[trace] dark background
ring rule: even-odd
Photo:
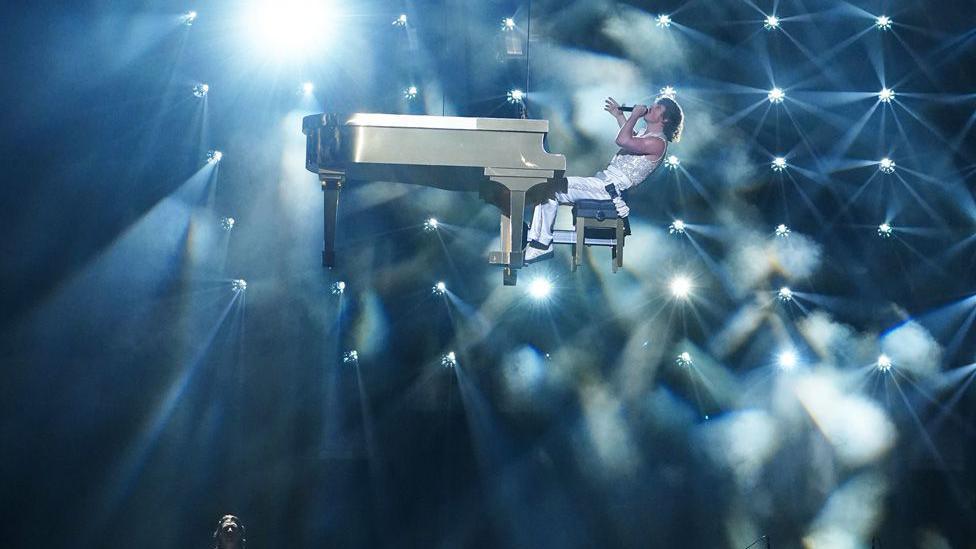
[[[338,9],[325,51],[270,61],[251,46],[240,18],[251,5],[217,0],[186,6],[155,2],[38,3],[7,14],[0,35],[3,163],[0,423],[3,544],[12,547],[206,546],[215,521],[226,512],[243,517],[252,547],[317,546],[744,547],[764,533],[781,547],[973,547],[976,496],[973,379],[974,120],[976,16],[971,2],[661,2],[453,1],[351,2]],[[320,267],[321,199],[315,176],[304,171],[300,116],[321,110],[518,117],[505,92],[526,88],[528,117],[550,119],[549,151],[568,155],[570,174],[591,175],[612,155],[615,124],[601,109],[603,97],[649,102],[664,85],[674,85],[687,117],[679,170],[661,169],[633,194],[634,226],[624,272],[610,275],[607,249],[592,249],[582,270],[570,273],[567,252],[524,272],[517,287],[506,287],[485,258],[497,233],[497,211],[472,194],[380,183],[343,191],[338,269]],[[685,304],[668,296],[667,280],[678,271],[694,273],[693,299]],[[555,283],[553,298],[537,303],[525,294],[532,276],[546,273]],[[801,357],[796,372],[779,372],[774,356],[788,346]],[[786,103],[770,106],[764,95],[774,84],[786,90]],[[873,16],[885,12],[896,21],[890,32],[873,29]],[[687,235],[668,235],[667,225],[679,216],[691,225]],[[763,31],[763,12],[783,17],[783,30]],[[872,368],[881,350],[894,357],[892,373]],[[505,53],[506,32],[528,50],[526,56]],[[882,84],[898,93],[892,105],[876,104]],[[797,300],[779,303],[774,292],[788,283]],[[773,174],[768,163],[786,154],[790,169]],[[895,159],[896,174],[878,173],[878,159]],[[693,369],[674,364],[682,350],[696,357]],[[188,8],[201,14],[189,28],[178,21]],[[189,91],[199,81],[211,85],[205,100]],[[672,13],[671,28],[655,27],[657,13]],[[212,148],[225,152],[219,165],[204,165]],[[421,228],[430,215],[442,221],[436,234]],[[430,294],[439,279],[451,290],[446,298]],[[304,80],[316,84],[313,98],[297,93]],[[876,234],[881,221],[895,227],[891,239]],[[390,25],[400,12],[410,15],[407,29]],[[458,367],[440,365],[446,352],[456,351]],[[788,239],[773,236],[780,222],[792,228]],[[230,233],[218,226],[225,215],[238,221]],[[412,102],[402,92],[413,83],[422,91]],[[236,278],[247,279],[246,293],[230,290]],[[348,286],[340,298],[329,290],[340,279]],[[500,29],[509,15],[518,22],[515,32]],[[358,364],[342,360],[354,348]]]

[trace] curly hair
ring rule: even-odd
[[[667,97],[661,97],[654,102],[665,107],[663,130],[664,135],[668,142],[676,142],[680,141],[684,125],[683,114],[683,110],[674,99]]]

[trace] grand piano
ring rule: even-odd
[[[303,119],[303,132],[306,136],[306,169],[319,175],[324,198],[324,229],[323,266],[335,267],[335,235],[340,191],[344,186],[364,181],[384,181],[410,183],[457,191],[478,191],[481,197],[501,210],[500,224],[501,250],[489,252],[488,263],[503,267],[503,284],[516,285],[517,270],[523,266],[523,219],[527,196],[532,201],[539,201],[563,180],[566,167],[565,157],[545,151],[543,140],[548,131],[548,120],[505,119],[360,113],[345,115],[327,113],[308,116]]]

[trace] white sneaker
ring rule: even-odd
[[[524,262],[527,264],[547,260],[554,257],[554,250],[552,244],[543,249],[534,247],[531,241],[526,247],[524,255]]]

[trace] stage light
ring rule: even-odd
[[[777,363],[780,369],[784,371],[790,371],[796,368],[798,361],[796,353],[791,350],[780,352],[777,358]]]
[[[507,98],[509,102],[514,104],[523,102],[525,97],[525,93],[518,89],[513,89],[507,93]]]
[[[305,82],[302,86],[302,92],[306,95],[310,95],[313,93],[314,89],[314,84],[311,82]]]
[[[345,281],[338,281],[331,285],[330,291],[332,295],[338,296],[343,294],[346,287]]]
[[[196,11],[190,11],[186,12],[181,16],[180,20],[182,25],[188,26],[192,26],[196,19],[198,15]]]
[[[442,281],[438,281],[432,288],[432,293],[435,295],[444,295],[447,291],[446,284]]]
[[[457,365],[456,354],[452,351],[444,355],[441,359],[441,363],[442,367],[449,368],[453,368]]]
[[[247,287],[247,282],[243,279],[236,279],[231,281],[232,290],[236,292],[241,292],[245,291]]]
[[[284,59],[294,57],[298,60],[316,55],[335,33],[333,28],[335,21],[328,2],[312,0],[279,0],[275,2],[265,1],[256,2],[244,15],[244,27],[247,37],[253,40],[256,53]]]
[[[551,282],[545,278],[541,277],[537,277],[530,282],[528,289],[529,294],[535,299],[540,300],[547,298],[551,294],[552,288]]]
[[[431,217],[424,222],[424,231],[429,232],[435,231],[438,227],[439,223],[436,218]]]
[[[781,172],[785,170],[787,166],[786,158],[782,157],[775,157],[772,163],[771,167],[774,172]]]
[[[669,234],[685,234],[686,226],[684,222],[679,219],[675,219],[669,226]]]
[[[894,173],[895,169],[895,162],[887,157],[880,160],[879,165],[879,169],[882,173],[889,174]]]
[[[883,15],[876,18],[876,27],[880,30],[890,30],[892,26],[892,21],[887,15]]]
[[[886,372],[892,369],[893,363],[891,359],[886,354],[881,354],[878,358],[876,364],[877,369],[882,372]]]
[[[405,14],[401,14],[391,23],[396,26],[405,27],[408,21],[408,16]]]
[[[408,100],[414,100],[417,96],[419,92],[418,88],[415,86],[410,86],[404,90],[404,97]]]
[[[206,96],[209,92],[209,85],[205,83],[200,83],[193,86],[192,92],[195,97],[202,98]]]
[[[790,236],[791,231],[787,225],[781,224],[776,227],[775,231],[775,235],[778,237],[786,238]]]
[[[672,22],[670,16],[662,14],[657,16],[656,21],[656,25],[661,28],[669,28]]]
[[[890,238],[892,235],[892,231],[893,231],[892,227],[889,223],[885,222],[878,226],[877,232],[880,237],[885,238]]]
[[[765,18],[764,27],[767,30],[773,30],[779,28],[780,21],[776,15],[770,15]]]
[[[206,156],[207,163],[217,163],[221,161],[223,156],[222,152],[218,150],[209,150]]]
[[[515,20],[510,17],[503,19],[501,26],[503,30],[514,30],[516,26]]]
[[[693,365],[693,360],[689,352],[682,352],[676,357],[675,362],[677,366],[682,367],[689,367]]]
[[[680,165],[680,159],[675,155],[670,155],[665,159],[664,163],[668,168],[672,170],[676,170]]]
[[[355,350],[351,350],[343,353],[343,363],[350,364],[358,364],[358,352]]]
[[[679,275],[671,279],[669,287],[672,294],[675,298],[684,299],[688,297],[692,289],[692,282],[687,276]]]
[[[792,290],[788,287],[782,287],[778,292],[778,297],[780,300],[785,302],[793,300],[793,294]]]
[[[235,219],[232,217],[222,217],[220,220],[220,225],[222,229],[229,232],[233,229],[236,223]]]
[[[676,92],[675,88],[669,85],[664,87],[659,90],[659,98],[663,98],[676,99]]]
[[[785,93],[781,88],[775,87],[767,93],[767,97],[770,102],[774,104],[782,103],[785,99]]]
[[[887,88],[883,88],[878,94],[879,100],[883,103],[889,103],[893,100],[895,96],[895,92],[892,90]]]

